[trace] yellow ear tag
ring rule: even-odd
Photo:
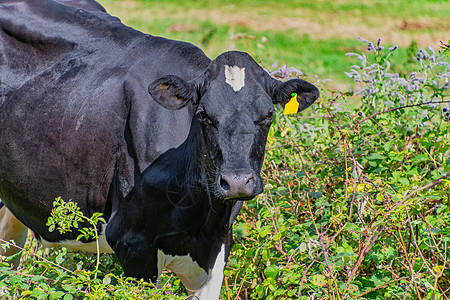
[[[299,105],[298,101],[297,100],[297,94],[292,92],[290,101],[286,104],[284,110],[284,114],[292,114],[297,113]]]

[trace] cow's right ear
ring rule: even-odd
[[[292,96],[292,93],[296,93],[298,96],[298,107],[296,112],[299,112],[305,109],[311,105],[319,98],[320,94],[319,90],[317,87],[310,83],[301,79],[292,79],[285,82],[281,82],[277,80],[272,80],[272,98],[274,103],[280,103],[284,107],[288,103]]]
[[[158,79],[148,86],[148,91],[155,101],[167,109],[174,110],[180,109],[192,101],[193,103],[197,102],[197,94],[194,86],[190,83],[175,75],[170,75],[165,77]]]

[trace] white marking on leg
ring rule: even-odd
[[[225,73],[226,83],[230,85],[233,89],[236,92],[240,90],[241,88],[245,86],[245,68],[240,68],[237,66],[233,66],[231,67],[227,65],[225,67]]]
[[[219,299],[223,279],[224,275],[223,272],[225,265],[225,245],[223,244],[219,253],[217,257],[213,268],[209,274],[207,279],[203,286],[194,293],[194,299],[206,300],[210,300]]]
[[[6,241],[14,240],[17,246],[23,247],[26,241],[28,230],[6,207],[7,206],[3,206],[0,210],[0,238]],[[10,256],[15,254],[21,251],[19,248],[12,246],[4,250],[1,246],[0,249],[0,256]],[[20,261],[20,256],[9,262],[17,269]]]
[[[66,240],[55,242],[50,242],[45,240],[41,238],[41,243],[44,247],[51,248],[58,246],[62,246],[67,248],[69,250],[78,250],[90,252],[95,253],[97,252],[97,245],[95,241],[87,243],[84,243],[80,241],[74,240]],[[105,232],[107,224],[102,224],[102,226],[99,235],[99,247],[100,253],[112,253],[114,252],[107,242],[106,239]]]
[[[171,271],[178,275],[184,286],[190,291],[194,291],[202,287],[205,282],[207,278],[207,273],[194,261],[190,255],[182,256],[174,256],[163,253],[164,252],[158,249],[158,278],[162,271],[162,270],[166,268]]]

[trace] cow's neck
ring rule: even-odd
[[[234,219],[229,222],[234,203],[225,201],[215,196],[212,189],[213,183],[208,178],[214,178],[216,170],[214,165],[209,158],[204,142],[199,122],[194,118],[191,124],[190,132],[187,139],[178,148],[169,150],[160,157],[145,170],[143,176],[144,181],[143,192],[150,198],[160,198],[151,200],[163,205],[170,214],[177,217],[177,221],[181,221],[180,228],[173,228],[173,234],[178,230],[187,230],[191,233],[211,237],[218,239],[228,232],[229,227]]]

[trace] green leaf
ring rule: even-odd
[[[301,243],[299,247],[299,251],[303,253],[304,252],[307,250],[307,244],[303,242],[304,243]]]
[[[73,298],[74,297],[70,294],[66,294],[63,298],[63,300],[72,300]]]
[[[374,153],[370,154],[367,158],[367,160],[384,160],[385,158],[385,157],[378,153]]]
[[[264,273],[266,277],[267,278],[272,278],[276,279],[279,273],[279,267],[277,265],[273,264],[268,266],[264,269]]]
[[[49,299],[51,300],[56,299],[61,299],[61,298],[64,294],[65,293],[61,291],[57,291],[57,292],[50,293]]]
[[[33,276],[32,279],[34,282],[39,282],[44,280],[45,278],[44,276],[36,275],[37,276]]]
[[[399,182],[403,185],[405,185],[405,186],[410,184],[409,180],[406,178],[399,178],[398,181]]]
[[[64,260],[64,255],[65,257],[64,253],[60,253],[56,258],[56,260],[55,258],[57,264],[61,264]]]
[[[413,165],[423,163],[421,162],[425,162],[429,160],[429,157],[425,154],[420,154],[416,156],[411,160],[411,161]]]
[[[326,285],[326,280],[325,276],[320,274],[315,274],[317,275],[313,275],[311,279],[311,283],[316,286],[322,287]]]
[[[309,194],[310,196],[310,197],[314,198],[318,199],[316,198],[321,198],[323,194],[322,193],[321,191],[316,191],[318,192],[313,192]]]
[[[261,230],[259,235],[261,235],[259,236],[263,238],[265,237],[271,232],[271,228],[269,227],[265,227],[265,228]]]
[[[448,158],[446,162],[446,165],[444,167],[444,172],[449,172],[450,170],[450,158]]]
[[[21,296],[27,296],[32,294],[32,291],[30,290],[25,290],[21,292]]]
[[[425,281],[424,284],[428,289],[434,291],[435,290],[434,286],[427,281]]]
[[[22,253],[22,251],[19,251],[19,252],[7,257],[6,260],[7,261],[11,261],[15,259],[16,258],[20,257]]]
[[[109,276],[105,276],[103,279],[103,284],[105,285],[109,285],[111,282],[111,277]]]

